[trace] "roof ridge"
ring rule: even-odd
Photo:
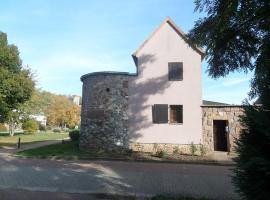
[[[147,38],[139,47],[132,55],[133,56],[137,57],[138,54],[141,50],[148,42],[161,28],[165,23],[168,23],[183,39],[196,51],[203,57],[205,53],[203,49],[200,48],[194,44],[190,42],[187,36],[173,21],[168,15],[165,19]]]

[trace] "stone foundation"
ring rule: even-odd
[[[213,121],[216,120],[227,120],[228,124],[229,131],[227,137],[227,141],[228,151],[231,152],[235,151],[235,142],[239,137],[243,128],[239,120],[240,116],[244,114],[243,111],[244,111],[243,107],[239,106],[204,106],[203,105],[202,110],[203,136],[203,143],[206,148],[207,148],[208,152],[214,151],[214,144],[213,125]]]
[[[130,149],[134,150],[132,151],[142,152],[153,153],[153,154],[161,150],[168,154],[178,153],[181,154],[191,154],[191,144],[167,144],[149,143],[131,143],[130,145]],[[200,155],[201,154],[200,150],[201,146],[201,144],[194,144],[194,145],[196,148],[197,149],[195,153],[196,155]]]

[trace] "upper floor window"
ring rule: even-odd
[[[169,62],[168,65],[168,80],[171,81],[179,81],[183,80],[183,62]]]

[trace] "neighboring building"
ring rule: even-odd
[[[77,105],[81,105],[81,96],[75,95],[71,95],[73,96],[69,96],[68,99],[70,99],[73,103]]]
[[[242,111],[242,107],[207,101],[202,102],[201,62],[204,55],[204,51],[190,43],[184,33],[168,17],[132,56],[136,66],[136,74],[121,72],[99,72],[87,74],[81,77],[83,84],[81,131],[80,147],[84,149],[105,147],[110,149],[117,145],[131,148],[135,150],[152,152],[161,149],[171,152],[177,147],[183,152],[187,152],[191,143],[197,145],[204,144],[209,151],[217,150],[224,151],[231,151],[234,137],[238,136],[241,128],[237,120]]]
[[[41,124],[41,125],[46,126],[47,124],[47,117],[43,115],[30,115],[30,119],[31,118],[35,120]]]

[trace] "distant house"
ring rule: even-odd
[[[46,126],[47,124],[47,117],[43,115],[30,115],[30,119],[31,118],[35,120],[41,124],[41,125]]]
[[[202,79],[201,64],[204,54],[203,50],[190,43],[188,39],[181,29],[177,27],[171,19],[167,18],[151,35],[132,56],[136,67],[136,74],[121,72],[97,72],[84,75],[81,78],[83,85],[81,132],[80,146],[82,149],[97,148],[107,146],[120,145],[128,147],[134,150],[151,152],[161,149],[171,152],[176,148],[183,152],[189,151],[190,144],[203,145],[210,151],[233,151],[233,143],[238,137],[242,128],[238,120],[243,111],[242,106],[232,105],[202,100]]]
[[[75,95],[70,96],[68,97],[73,103],[77,105],[81,105],[81,96]]]

